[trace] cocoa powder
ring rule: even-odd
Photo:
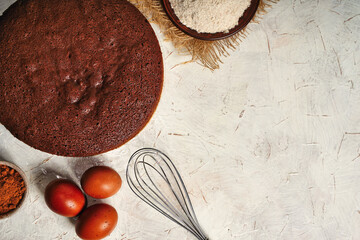
[[[6,213],[14,209],[18,206],[22,199],[26,190],[25,183],[21,175],[17,171],[10,167],[5,165],[0,165],[0,214]]]

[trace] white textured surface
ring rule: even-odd
[[[77,180],[83,171],[91,165],[101,163],[112,166],[125,178],[126,163],[132,152],[144,146],[154,146],[162,150],[172,158],[182,175],[187,186],[200,222],[212,240],[225,239],[360,239],[360,16],[360,2],[356,0],[298,0],[290,1],[282,0],[264,18],[260,24],[251,26],[252,31],[238,50],[225,60],[220,70],[212,73],[196,64],[175,65],[189,58],[176,55],[169,43],[164,43],[157,29],[165,61],[165,84],[160,104],[152,120],[140,134],[121,148],[105,154],[89,158],[70,158],[54,157],[46,161],[51,156],[32,149],[14,138],[1,125],[0,130],[0,155],[24,169],[31,183],[29,197],[23,209],[10,219],[0,221],[0,239],[76,239],[74,228],[69,220],[50,212],[45,204],[42,191],[54,173]],[[114,205],[119,212],[119,224],[109,239],[138,240],[177,239],[194,239],[191,235],[159,214],[136,198],[125,183],[117,195],[104,201]],[[0,7],[2,11],[12,2],[0,0]]]

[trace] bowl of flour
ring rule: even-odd
[[[163,0],[163,6],[168,16],[177,27],[187,34],[193,37],[204,40],[219,40],[233,35],[245,27],[251,20],[255,14],[259,4],[259,0]]]

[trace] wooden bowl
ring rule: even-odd
[[[260,0],[251,0],[250,6],[246,9],[243,15],[239,20],[238,25],[231,29],[226,33],[222,32],[214,33],[200,33],[194,30],[189,28],[180,22],[174,11],[171,6],[169,0],[162,0],[163,6],[167,14],[170,19],[174,24],[176,26],[185,33],[193,37],[198,39],[211,41],[223,39],[231,36],[235,34],[245,27],[253,18],[258,8]]]
[[[19,167],[14,164],[10,162],[0,160],[0,165],[5,165],[11,168],[12,168],[20,174],[24,181],[24,182],[26,189],[23,195],[23,197],[16,208],[6,213],[2,214],[0,214],[0,219],[9,217],[15,213],[20,209],[24,202],[28,194],[28,185],[29,187],[28,181],[25,174]]]

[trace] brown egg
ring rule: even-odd
[[[80,216],[76,223],[75,229],[78,236],[83,239],[90,239],[94,240],[97,239],[101,239],[109,235],[113,231],[117,224],[118,219],[118,215],[115,209],[111,206],[107,204],[102,203],[96,204],[91,206],[83,211]]]
[[[94,198],[102,199],[107,198],[113,195],[120,189],[122,182],[121,178],[117,172],[113,169],[109,167],[105,166],[95,166],[87,170],[82,176],[81,181],[81,185],[85,193]]]
[[[46,203],[51,210],[58,214],[68,217],[73,217],[79,214],[86,204],[86,200],[84,195],[78,186],[73,182],[69,180],[65,179],[57,179],[48,184],[45,190],[45,199]]]

